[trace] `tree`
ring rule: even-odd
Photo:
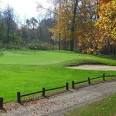
[[[60,36],[60,40],[63,41],[70,41],[71,37],[71,30],[72,16],[72,9],[71,11],[72,7],[72,1],[67,2],[69,1],[66,0],[63,0],[62,2],[61,0],[57,6],[59,6],[55,9],[57,13],[58,14],[54,17],[56,17],[55,21],[56,19],[55,23],[56,22],[53,28],[50,29],[50,30],[53,34],[53,38],[58,41],[59,41],[59,34]]]
[[[108,49],[107,52],[109,51],[110,52],[114,52],[115,55],[116,50],[115,52],[113,51],[112,50],[112,46],[115,46],[116,48],[116,1],[114,0],[109,0],[105,1],[103,0],[101,1],[100,14],[99,12],[100,17],[96,23],[96,27],[98,28],[100,35],[100,37],[99,38],[102,44],[103,45],[99,45],[103,47],[100,48],[106,48]]]
[[[14,29],[13,28],[14,25],[12,24],[14,23],[13,18],[13,9],[8,6],[4,12],[3,15],[4,13],[4,20],[3,18],[6,29],[6,38],[4,39],[4,43],[8,44],[9,43],[11,38],[10,37],[11,32],[13,34]]]
[[[9,48],[10,48],[15,45],[16,46],[18,46],[19,43],[21,38],[18,36],[17,31],[18,26],[16,22],[15,23],[15,18],[14,13],[12,8],[8,6],[3,12],[4,13],[0,13],[2,14],[1,17],[0,24],[1,22],[2,30],[1,28],[2,34],[1,32],[2,38],[1,43],[2,43],[4,47]]]
[[[71,33],[71,41],[70,50],[73,51],[74,49],[75,35],[74,37],[75,33],[75,29],[76,25],[75,27],[76,23],[76,20],[77,8],[79,0],[74,0],[74,7],[72,15],[74,16],[72,16],[72,20]]]
[[[56,20],[56,24],[55,25],[51,30],[53,32],[54,38],[58,39],[59,33],[61,33],[61,38],[64,40],[70,41],[70,50],[78,49],[78,51],[80,46],[80,50],[87,51],[87,52],[91,50],[92,51],[96,48],[92,48],[93,46],[93,42],[91,44],[91,41],[93,41],[95,42],[94,35],[95,37],[95,32],[94,25],[97,18],[97,2],[96,2],[89,0],[73,0],[75,1],[70,0],[62,1],[60,5],[57,9],[58,15]],[[89,42],[87,46],[87,44],[85,45],[86,42]],[[78,44],[78,48],[76,47]],[[86,48],[83,47],[85,46]]]
[[[32,18],[26,20],[26,23],[28,27],[29,28],[33,30],[37,28],[38,26],[38,22],[36,18],[32,17]]]

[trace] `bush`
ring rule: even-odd
[[[28,46],[29,49],[34,50],[53,50],[54,48],[54,46],[50,44],[46,43],[30,43]]]

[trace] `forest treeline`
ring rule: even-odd
[[[115,56],[116,52],[116,0],[60,0],[58,6],[56,6],[56,9],[55,9],[58,15],[56,17],[56,23],[54,27],[51,30],[54,36],[54,38],[61,38],[61,41],[65,41],[65,45],[68,45],[68,49],[72,50],[70,51],[76,50],[80,51],[84,53],[95,53],[114,54]],[[67,46],[63,46],[61,47],[66,47],[67,49]]]
[[[50,16],[41,20],[41,21],[36,18],[33,17],[29,19],[26,19],[24,24],[18,24],[16,20],[16,17],[12,8],[8,7],[3,11],[0,12],[0,48],[16,48],[21,49],[19,48],[41,49],[55,49],[64,50],[77,51],[85,53],[98,54],[102,53],[103,54],[109,54],[116,55],[116,0],[52,0],[54,4],[54,9],[55,10],[47,9],[50,14]],[[45,8],[45,6],[42,7]]]
[[[39,49],[53,49],[53,40],[51,38],[51,32],[49,30],[52,26],[53,28],[54,20],[55,19],[49,17],[41,20],[41,21],[35,18],[36,17],[29,18],[31,19],[26,19],[24,22],[24,24],[19,23],[19,22],[14,12],[13,7],[12,9],[9,5],[8,7],[0,12],[0,48],[13,49],[11,48],[18,49],[22,48]]]

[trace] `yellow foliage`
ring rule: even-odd
[[[90,11],[90,7],[86,8],[86,6],[89,6],[94,3],[96,2],[93,0],[85,0],[82,2],[84,2],[82,6],[81,5],[79,14],[77,14],[76,18],[75,35],[75,39],[77,39],[77,44],[80,50],[87,53],[95,53],[99,51],[104,48],[105,45],[106,47],[106,43],[110,41],[112,45],[115,44],[116,40],[116,0],[100,0],[100,4],[99,19],[94,19],[92,18],[98,15],[98,12],[96,12],[97,9],[95,4],[94,9],[92,9],[92,7]],[[72,9],[71,2],[67,2],[69,3],[63,4],[57,9],[58,14],[57,19],[55,26],[51,29],[50,30],[53,34],[55,39],[59,39],[59,32],[60,34],[61,39],[70,39],[71,37],[71,26],[73,14]]]
[[[110,0],[108,3],[104,4],[103,3],[101,7],[100,11],[101,9],[100,13],[100,17],[96,24],[96,26],[102,34],[101,33],[102,37],[100,38],[105,38],[103,39],[108,38],[115,40],[116,40],[116,1],[114,0]]]
[[[70,6],[69,8],[69,4],[61,4],[61,5],[57,10],[58,14],[57,19],[55,26],[51,29],[50,30],[53,34],[53,38],[58,39],[59,39],[59,35],[60,35],[60,39],[69,39],[71,35],[70,28],[69,26],[71,22],[70,22],[72,17],[71,10],[69,10]]]

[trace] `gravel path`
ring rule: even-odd
[[[89,86],[87,87],[81,88],[77,90],[72,90],[68,92],[60,94],[61,95],[54,96],[49,98],[43,99],[37,101],[31,102],[27,104],[24,106],[16,104],[14,105],[17,106],[17,107],[9,109],[8,108],[6,113],[0,113],[0,116],[63,116],[63,113],[66,111],[70,110],[71,108],[78,107],[82,106],[95,101],[98,100],[99,100],[114,93],[116,93],[116,81],[111,81],[113,82],[107,82],[94,85]]]
[[[112,71],[116,71],[116,66],[114,66],[102,65],[88,64],[87,65],[83,65],[75,66],[68,67],[68,68],[75,69],[88,70],[98,70],[109,71],[107,70]]]

